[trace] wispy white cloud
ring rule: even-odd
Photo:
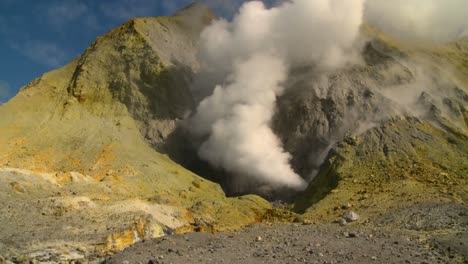
[[[55,5],[51,5],[47,7],[47,15],[49,20],[53,25],[57,25],[61,26],[65,24],[76,20],[84,15],[88,12],[88,6],[82,2],[70,1],[64,1],[59,4]]]
[[[21,42],[10,42],[10,46],[15,50],[24,56],[37,63],[47,66],[52,67],[56,67],[60,66],[65,62],[68,57],[66,52],[60,47],[57,44],[40,40],[29,40]]]
[[[10,96],[10,87],[8,83],[4,81],[0,80],[0,104],[4,103]]]
[[[47,40],[42,40],[37,38],[34,33],[26,30],[21,30],[22,28],[21,24],[22,20],[20,16],[12,16],[5,18],[0,16],[0,41],[6,46],[17,52],[30,60],[42,65],[50,67],[56,67],[61,65],[66,61],[69,56],[67,56],[67,52],[54,42]]]
[[[83,18],[82,23],[89,29],[96,30],[100,30],[104,27],[100,22],[98,18],[95,14],[89,13]]]
[[[99,7],[100,11],[107,17],[116,20],[127,20],[131,18],[138,17],[149,16],[170,15],[178,11],[188,5],[194,2],[193,0],[161,0],[157,1],[153,0],[117,0],[110,2],[102,2]],[[232,16],[238,9],[241,4],[250,0],[197,0],[201,2],[208,4],[212,9],[216,10],[219,15],[224,16]],[[262,0],[268,4],[285,1],[288,0]]]
[[[158,12],[158,1],[150,0],[117,0],[110,2],[104,2],[100,4],[99,8],[102,13],[109,18],[117,20],[127,20],[131,18],[137,17],[150,16],[155,16]]]
[[[47,21],[55,30],[62,31],[68,28],[71,23],[80,24],[86,27],[87,29],[96,30],[100,29],[102,26],[99,22],[96,14],[92,7],[91,7],[82,1],[65,1],[52,5],[43,5],[42,8],[47,16]]]
[[[6,19],[2,16],[0,16],[0,34],[2,35],[6,33],[7,31],[7,24]]]
[[[242,2],[246,2],[245,1],[241,1],[223,0],[205,0],[204,2],[210,6],[211,8],[215,9],[224,14],[229,14],[231,15],[235,13],[238,9]]]
[[[208,5],[212,9],[216,11],[218,15],[223,16],[227,16],[229,17],[235,14],[239,8],[243,3],[249,1],[253,0],[199,0],[199,2],[202,2]],[[166,13],[170,14],[174,13],[184,7],[194,2],[195,1],[189,0],[161,0],[161,4],[165,12]],[[259,0],[268,3],[276,1],[285,1],[283,0]]]
[[[169,14],[175,13],[176,11],[180,10],[183,5],[186,4],[187,1],[179,0],[180,1],[168,0],[162,0],[161,2],[162,10],[163,8],[165,12]]]

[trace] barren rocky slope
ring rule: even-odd
[[[372,219],[391,209],[400,208],[423,202],[449,202],[466,204],[468,197],[467,177],[468,173],[467,117],[467,92],[466,81],[468,45],[467,39],[443,46],[417,47],[407,47],[379,34],[370,28],[365,28],[374,38],[366,47],[363,53],[366,64],[331,75],[325,83],[330,89],[323,89],[323,83],[314,83],[307,93],[305,89],[293,90],[280,100],[280,108],[276,125],[287,149],[292,152],[297,170],[309,173],[315,170],[317,174],[304,195],[298,198],[295,205],[297,211],[310,213],[319,218],[331,219],[341,212],[333,208],[349,203],[356,205]],[[316,92],[321,89],[329,92],[321,95]],[[290,125],[283,126],[289,119]],[[308,114],[298,114],[301,110]]]
[[[180,165],[191,168],[197,160],[185,132],[175,131],[177,122],[193,109],[195,102],[189,86],[199,67],[196,57],[198,34],[214,16],[205,5],[195,4],[171,17],[133,19],[99,38],[79,57],[62,68],[45,74],[21,89],[17,96],[0,107],[0,222],[5,228],[0,229],[0,258],[26,262],[31,260],[64,262],[78,260],[100,260],[136,242],[168,234],[192,231],[230,231],[252,223],[265,222],[316,221],[319,225],[306,226],[311,230],[290,230],[292,234],[310,232],[329,236],[342,231],[338,225],[325,225],[340,219],[345,211],[354,210],[361,216],[358,223],[380,228],[414,230],[440,242],[467,236],[465,210],[468,197],[467,76],[468,39],[464,39],[450,44],[419,46],[403,44],[368,26],[362,27],[366,43],[361,64],[330,73],[317,75],[312,66],[292,70],[286,93],[279,98],[273,129],[293,157],[292,165],[304,178],[312,180],[305,193],[286,195],[295,198],[292,210],[273,208],[269,202],[255,195],[227,198],[221,186],[189,171]],[[217,173],[204,165],[196,164],[198,172]],[[204,175],[224,183],[224,174]],[[161,152],[168,152],[182,164],[176,163]],[[390,251],[384,251],[381,259],[392,256]],[[424,227],[426,223],[437,223],[431,228]],[[118,255],[116,261],[124,260],[127,256]],[[443,218],[453,213],[453,220]]]
[[[0,107],[0,222],[5,228],[0,229],[0,255],[6,258],[65,261],[86,258],[94,258],[118,251],[141,239],[161,236],[168,233],[196,230],[216,231],[231,230],[256,221],[271,207],[266,201],[254,195],[228,199],[220,187],[186,170],[152,148],[174,128],[177,118],[181,118],[192,103],[188,85],[192,74],[198,66],[195,60],[195,47],[199,30],[214,17],[204,5],[194,5],[172,17],[134,19],[98,38],[82,55],[62,68],[45,74],[21,89],[17,96]]]
[[[462,250],[468,241],[467,237],[461,237],[449,244],[439,243],[444,240],[434,241],[421,233],[399,231],[357,226],[316,225],[282,224],[273,226],[251,226],[239,232],[224,234],[210,234],[196,233],[181,235],[176,235],[139,243],[116,255],[106,260],[105,263],[208,263],[463,263],[463,259],[467,253]]]

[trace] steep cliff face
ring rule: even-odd
[[[16,97],[0,107],[0,204],[0,222],[4,227],[0,232],[0,254],[8,258],[19,256],[46,261],[53,260],[60,262],[87,257],[96,257],[120,250],[137,241],[169,233],[196,230],[217,231],[228,230],[259,221],[263,213],[272,206],[256,195],[227,199],[220,187],[186,170],[155,150],[175,126],[176,120],[182,118],[193,102],[189,88],[191,77],[198,67],[195,57],[197,37],[202,27],[212,19],[213,15],[205,5],[193,5],[171,17],[133,19],[99,38],[79,57],[62,68],[45,74],[21,89]]]
[[[68,87],[68,91],[81,102],[95,109],[97,104],[111,104],[116,101],[124,104],[131,115],[137,122],[145,139],[153,145],[158,146],[172,130],[175,125],[175,120],[183,118],[195,105],[189,88],[193,75],[199,67],[196,57],[196,47],[199,35],[204,26],[208,24],[215,16],[205,5],[197,4],[188,7],[171,17],[147,18],[134,19],[115,29],[104,36],[97,39],[78,60],[78,64]]]

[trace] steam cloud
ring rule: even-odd
[[[353,44],[358,35],[363,16],[364,0],[294,0],[270,9],[266,8],[263,3],[255,1],[244,4],[231,23],[224,20],[217,20],[201,34],[200,58],[205,71],[209,72],[219,80],[218,84],[213,91],[205,92],[210,95],[202,100],[190,121],[191,131],[199,137],[205,139],[199,149],[199,156],[215,166],[224,168],[239,180],[269,188],[281,188],[285,187],[300,190],[306,187],[305,181],[293,171],[289,164],[290,154],[285,152],[279,140],[272,131],[270,125],[275,109],[276,98],[282,94],[285,88],[283,85],[291,68],[307,64],[326,70],[340,67],[354,59]]]
[[[464,0],[389,0],[369,0],[366,2],[365,17],[366,21],[387,33],[392,34],[399,38],[414,41],[427,41],[444,42],[460,38],[468,35],[468,21],[467,17],[468,11],[468,1]]]
[[[237,182],[251,187],[271,189],[288,188],[303,190],[307,184],[290,166],[291,155],[285,151],[270,127],[275,111],[277,97],[283,94],[290,70],[303,66],[312,66],[319,72],[329,72],[359,60],[360,47],[357,43],[361,24],[365,21],[399,38],[414,41],[447,41],[468,35],[468,20],[464,17],[468,2],[464,0],[394,0],[291,0],[269,10],[260,0],[245,3],[231,22],[221,19],[214,22],[201,33],[199,56],[202,66],[201,81],[195,83],[193,91],[200,101],[196,111],[189,120],[189,130],[201,140],[198,155],[216,167],[226,169]]]

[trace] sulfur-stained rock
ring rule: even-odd
[[[344,213],[342,217],[347,221],[345,222],[353,222],[359,220],[360,216],[355,212],[353,211],[348,211]]]
[[[22,187],[22,185],[20,183],[16,182],[11,182],[10,184],[13,189],[18,192],[23,193],[27,191]]]
[[[194,104],[189,85],[193,75],[200,68],[195,54],[200,31],[215,17],[206,5],[196,3],[171,17],[147,18],[134,18],[96,39],[84,53],[63,67],[44,74],[27,85],[9,102],[0,106],[0,163],[9,166],[0,168],[0,225],[10,227],[0,229],[0,253],[8,258],[31,255],[35,252],[50,252],[41,257],[41,261],[52,261],[66,255],[65,261],[71,261],[121,250],[137,241],[176,232],[193,231],[195,221],[204,229],[218,231],[233,230],[257,221],[265,211],[272,207],[261,197],[227,198],[218,184],[205,180],[185,169],[158,151],[178,122]],[[74,248],[82,248],[84,252],[68,255]],[[198,207],[194,205],[207,201],[211,203]]]

